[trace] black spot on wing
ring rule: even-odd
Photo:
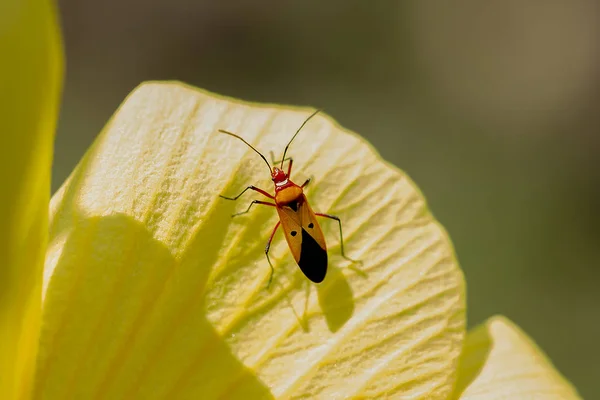
[[[304,228],[302,230],[302,241],[300,258],[298,264],[301,270],[308,279],[316,283],[320,283],[324,280],[327,270],[328,259],[327,258],[327,253]]]

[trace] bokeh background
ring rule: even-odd
[[[273,0],[220,2],[204,0],[61,0],[60,5],[66,45],[67,73],[53,169],[53,190],[57,190],[124,97],[143,80],[177,79],[212,91],[248,100],[321,107],[346,127],[362,134],[379,150],[383,157],[407,172],[423,190],[435,215],[449,230],[468,281],[468,325],[473,326],[495,313],[505,314],[530,334],[586,398],[600,398],[600,83],[600,5],[596,0],[542,0],[489,2],[462,0],[449,2],[336,0],[284,2]]]

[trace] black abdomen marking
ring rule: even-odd
[[[316,283],[320,283],[324,280],[327,270],[327,265],[328,261],[326,252],[305,229],[302,229],[302,241],[300,258],[298,264],[301,270],[307,278]]]

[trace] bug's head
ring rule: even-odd
[[[273,167],[273,169],[271,173],[272,179],[275,184],[281,183],[287,180],[288,178],[287,174],[282,170],[276,167]]]

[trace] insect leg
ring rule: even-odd
[[[248,190],[253,190],[258,192],[269,198],[274,199],[274,196],[263,190],[252,185],[247,187],[244,190],[236,196],[234,197],[229,197],[221,195],[218,195],[222,198],[228,200],[236,200],[241,196]]]
[[[328,218],[333,219],[337,221],[339,225],[340,238],[341,252],[342,257],[354,263],[358,263],[362,264],[362,261],[352,259],[346,256],[344,251],[344,247],[342,230],[342,226],[341,221],[339,217],[327,214],[319,213],[315,213],[315,215]]]
[[[270,154],[270,158],[272,162],[272,165],[276,165],[278,163],[275,160],[275,156],[273,151],[272,150],[268,153]]]
[[[269,265],[271,269],[271,273],[268,281],[267,288],[268,289],[272,281],[274,270],[273,266],[270,260],[269,253],[271,243],[275,234],[277,230],[280,225],[280,221],[278,221],[275,227],[272,232],[270,237],[265,248],[265,254],[267,258]]]
[[[283,160],[277,161],[275,159],[273,151],[270,151],[270,154],[273,166],[274,165],[281,164],[281,169],[283,166],[283,164],[284,162],[289,160],[290,161],[288,165],[288,170],[287,174],[289,178],[291,171],[293,162],[293,158],[292,157],[284,158]]]
[[[308,178],[301,186],[301,188],[303,188],[309,184],[311,180],[311,178]]]
[[[276,165],[281,163],[281,161],[277,161],[275,160],[275,156],[273,151],[270,151],[270,157],[273,165]],[[292,157],[288,157],[283,160],[284,162],[292,159]]]
[[[255,201],[252,201],[246,210],[244,211],[233,214],[232,217],[238,216],[249,212],[251,208],[254,204],[268,205],[269,206],[276,207],[276,204],[262,201],[257,200],[253,200]]]

